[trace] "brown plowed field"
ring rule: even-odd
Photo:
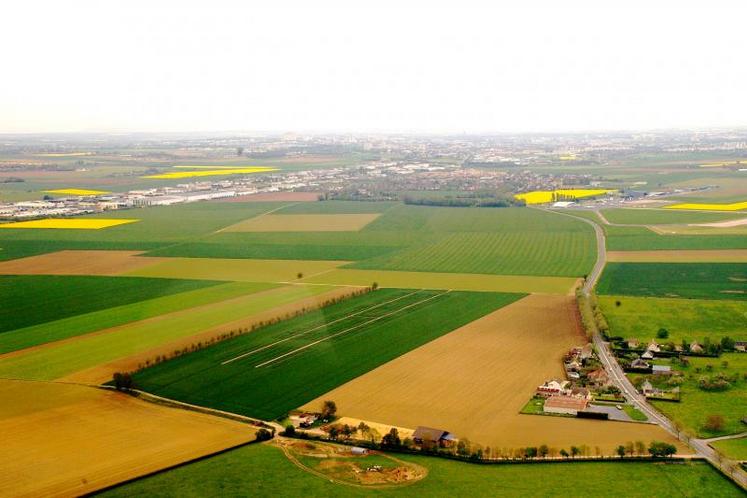
[[[244,443],[254,439],[254,428],[245,424],[204,414],[156,405],[119,393],[83,386],[36,382],[0,380],[0,470],[0,496],[75,496]]]
[[[611,262],[724,262],[747,262],[747,250],[743,249],[736,249],[732,250],[663,250],[641,251],[607,251],[607,260]]]
[[[133,371],[137,369],[148,360],[153,361],[158,355],[167,355],[199,342],[205,343],[225,333],[241,328],[249,328],[253,325],[277,318],[282,318],[303,308],[310,309],[318,308],[324,301],[348,295],[359,289],[347,287],[338,287],[328,292],[315,296],[311,296],[289,304],[280,306],[258,313],[246,318],[223,324],[192,336],[184,337],[152,349],[91,368],[77,372],[62,378],[61,381],[101,384],[111,380],[115,372],[124,372]]]
[[[653,425],[576,419],[520,414],[522,408],[531,397],[537,385],[550,378],[561,378],[563,373],[561,357],[568,348],[586,342],[580,331],[572,297],[531,295],[525,298],[443,336],[327,393],[306,405],[304,409],[316,409],[326,398],[336,401],[339,415],[411,428],[423,425],[447,430],[462,438],[495,448],[516,448],[546,444],[552,447],[568,449],[572,445],[598,446],[606,453],[611,453],[616,446],[627,441],[673,440],[664,431]]]
[[[0,274],[15,275],[32,275],[36,274],[57,275],[117,275],[123,272],[134,271],[163,261],[168,258],[150,257],[138,257],[143,252],[135,251],[79,250],[65,250],[56,252],[7,261],[0,262]]]

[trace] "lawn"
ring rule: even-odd
[[[747,461],[747,437],[742,437],[742,438],[717,441],[710,444],[718,450],[724,453],[728,458],[743,461]]]
[[[188,337],[220,325],[233,322],[272,308],[297,301],[305,297],[329,291],[329,286],[287,286],[265,292],[258,292],[272,288],[270,284],[255,284],[255,293],[211,304],[185,310],[120,327],[106,333],[80,337],[76,340],[4,359],[0,363],[0,377],[52,380],[120,358],[136,354],[184,337]]]
[[[678,211],[659,209],[625,208],[604,209],[602,212],[609,222],[615,224],[640,224],[644,225],[663,224],[680,224],[717,222],[739,218],[739,214]]]
[[[740,300],[747,299],[747,266],[743,264],[727,263],[608,263],[597,286],[597,292],[601,295],[623,295],[661,297],[674,297],[712,299],[727,299]]]
[[[1,275],[0,280],[0,333],[73,316],[147,300],[215,285],[220,282],[173,279],[156,279],[132,277],[76,276],[30,275]]]
[[[370,370],[519,298],[518,294],[425,291],[382,289],[262,329],[144,370],[135,375],[135,382],[142,389],[170,398],[265,419],[274,419],[332,389]]]
[[[702,437],[711,437],[741,432],[745,431],[745,425],[739,420],[746,415],[747,402],[747,354],[739,353],[727,353],[718,358],[690,358],[690,367],[673,366],[673,369],[682,370],[685,375],[685,381],[681,385],[681,403],[672,402],[656,401],[652,402],[656,408]],[[698,380],[702,377],[711,377],[720,373],[730,376],[737,373],[738,378],[726,391],[704,391],[698,387]],[[704,427],[708,415],[721,415],[725,421],[722,430],[709,430]],[[728,362],[728,366],[723,366],[724,361]],[[709,364],[712,370],[708,370]]]
[[[422,480],[401,488],[369,490],[335,484],[300,469],[288,460],[280,449],[267,445],[251,445],[113,489],[102,496],[172,496],[176,497],[205,496],[246,496],[250,489],[253,496],[323,496],[338,497],[361,496],[425,496],[442,497],[465,496],[503,496],[507,497],[550,496],[649,498],[653,496],[694,497],[706,495],[713,498],[744,496],[739,489],[706,463],[669,464],[600,462],[595,463],[503,465],[479,465],[421,456],[397,455],[400,459],[426,467],[430,473]],[[583,485],[568,475],[579,476]]]
[[[668,329],[669,337],[658,341],[671,341],[677,344],[681,343],[683,339],[689,342],[694,340],[701,341],[708,336],[715,342],[720,341],[721,337],[728,336],[736,340],[747,340],[747,301],[698,299],[661,298],[624,296],[598,296],[598,302],[610,326],[611,334],[615,336],[621,336],[626,339],[633,338],[647,342],[656,337],[657,331],[661,328]]]
[[[213,285],[208,281],[198,281],[208,285],[207,287],[173,294],[79,314],[73,316],[13,330],[0,334],[0,354],[45,343],[81,335],[172,312],[221,301],[256,292],[257,285],[237,282]],[[152,279],[156,282],[169,282],[169,279]],[[131,278],[134,280],[151,282],[151,279]],[[35,307],[34,312],[48,310]],[[145,292],[146,296],[152,288],[147,288]],[[176,282],[193,282],[186,280],[179,280]]]

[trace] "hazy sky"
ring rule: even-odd
[[[462,0],[451,3],[372,1],[369,8],[353,6],[362,2],[266,2],[267,8],[210,0],[202,2],[110,1],[50,1],[8,0],[0,13],[0,132],[122,130],[145,131],[220,131],[224,130],[466,132],[541,131],[683,127],[747,126],[747,7],[744,2],[615,2],[618,7],[603,7],[601,1],[504,2],[515,6],[484,7]]]

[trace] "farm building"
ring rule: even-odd
[[[588,399],[557,395],[553,395],[546,400],[543,409],[543,411],[547,413],[568,414],[575,415],[579,412],[587,408],[588,404]]]
[[[663,375],[671,374],[671,366],[667,365],[653,365],[652,367],[652,371],[654,374]]]
[[[353,455],[367,455],[370,451],[366,448],[358,447],[351,447],[350,450]]]
[[[303,413],[296,415],[291,415],[289,418],[294,427],[298,428],[300,427],[305,428],[311,426],[318,418],[315,414]]]
[[[742,352],[746,352],[747,350],[747,341],[735,341],[734,345],[734,349],[737,351]]]
[[[565,391],[570,382],[566,381],[551,380],[546,382],[542,385],[537,387],[536,393],[541,396],[548,397],[559,394]]]
[[[442,447],[449,447],[457,440],[456,436],[444,430],[420,426],[414,431],[412,438],[416,444],[436,444]]]

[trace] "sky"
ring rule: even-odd
[[[472,3],[468,0],[454,1],[293,2],[273,1],[257,7],[248,2],[204,1],[69,1],[11,0],[4,3],[0,23],[0,132],[149,131],[243,131],[451,133],[546,132],[747,126],[747,2],[665,2],[629,2],[553,1]]]

